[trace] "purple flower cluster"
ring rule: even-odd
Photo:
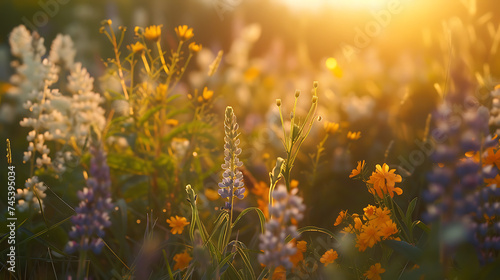
[[[294,238],[298,237],[297,228],[291,224],[292,218],[297,221],[302,220],[305,207],[302,202],[302,198],[296,195],[298,189],[294,189],[289,195],[284,185],[278,185],[272,194],[274,204],[269,209],[270,219],[265,225],[265,232],[260,235],[260,249],[265,252],[257,257],[259,262],[269,267],[275,267],[282,266],[288,269],[292,269],[292,264],[289,259],[298,250],[290,243],[284,243],[287,236]]]
[[[484,107],[477,107],[467,108],[463,114],[455,113],[450,107],[441,106],[435,116],[436,128],[433,134],[442,136],[443,141],[437,143],[431,159],[437,164],[428,175],[429,186],[423,195],[428,204],[423,219],[428,222],[439,219],[445,224],[458,222],[465,231],[465,238],[477,248],[478,255],[482,263],[489,263],[498,257],[500,250],[500,219],[495,217],[500,217],[500,188],[496,188],[499,181],[499,175],[500,157],[495,156],[500,152],[498,148],[498,139],[489,135],[488,119],[490,118],[488,110]]]
[[[79,206],[75,209],[76,213],[71,219],[73,225],[69,234],[70,240],[65,249],[67,253],[72,253],[79,250],[91,250],[96,254],[100,253],[104,245],[101,238],[105,235],[104,229],[111,225],[109,213],[114,206],[111,201],[110,190],[111,183],[109,171],[109,168],[106,162],[106,156],[101,147],[91,147],[91,151],[92,157],[90,165],[89,177],[87,180],[87,186],[82,191],[78,191],[78,196],[80,200]]]
[[[442,222],[470,222],[470,214],[476,209],[478,204],[475,193],[482,184],[484,176],[493,174],[483,174],[480,162],[471,157],[466,157],[466,152],[470,155],[477,153],[483,148],[495,142],[486,136],[489,134],[488,123],[489,113],[485,107],[468,107],[462,114],[456,113],[448,104],[443,104],[437,111],[434,116],[436,127],[433,132],[436,142],[435,150],[431,157],[435,165],[427,177],[429,184],[428,189],[422,194],[427,204],[427,212],[423,215],[423,219],[428,222],[435,221],[439,216]]]
[[[222,164],[222,169],[224,169],[222,182],[218,184],[220,188],[218,192],[221,197],[228,200],[225,204],[225,209],[231,209],[233,195],[239,199],[243,199],[245,190],[243,180],[243,173],[236,168],[243,166],[243,164],[238,157],[241,153],[241,148],[237,148],[241,141],[238,138],[239,134],[237,131],[239,126],[238,125],[232,107],[228,106],[225,112],[225,119],[224,123],[225,133],[224,142],[225,140],[224,149],[224,164]]]

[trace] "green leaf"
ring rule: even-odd
[[[258,280],[262,280],[269,274],[269,270],[266,266],[266,268],[264,268],[257,279]]]
[[[403,241],[393,240],[383,240],[382,243],[386,245],[395,251],[398,252],[410,260],[416,263],[417,263],[421,260],[422,256],[422,251],[419,247],[413,246],[408,243]]]
[[[160,111],[162,109],[166,107],[165,105],[161,104],[149,109],[139,118],[138,122],[138,126],[141,126],[147,121],[156,113]]]
[[[214,223],[215,225],[209,237],[208,237],[206,242],[205,245],[210,241],[215,234],[220,228],[223,222],[227,220],[229,215],[227,212],[223,211],[224,212],[221,212]]]
[[[174,280],[174,278],[169,264],[168,261],[167,255],[165,249],[162,250],[166,265],[169,277],[170,280]]]
[[[415,209],[417,201],[417,197],[415,197],[410,203],[408,206],[406,213],[405,220],[406,225],[408,226],[412,223],[411,220],[413,212]]]
[[[432,230],[427,225],[420,221],[414,221],[416,222],[416,226],[417,226],[427,233],[428,233]]]
[[[246,269],[250,275],[250,279],[254,279],[256,278],[250,261],[250,258],[247,252],[244,251],[241,247],[237,245],[236,247],[237,251],[241,257],[245,266]],[[236,243],[238,244],[240,243],[244,245],[244,244],[240,242]]]
[[[232,226],[233,229],[237,223],[244,215],[253,210],[255,210],[259,217],[260,221],[261,234],[262,233],[264,233],[265,216],[264,214],[259,208],[255,207],[251,207],[247,208],[239,214],[237,218],[234,222]]]

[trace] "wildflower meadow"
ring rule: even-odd
[[[311,0],[212,0],[160,1],[6,0],[0,4],[0,143],[2,154],[0,162],[0,279],[249,279],[370,279],[500,279],[500,38],[500,17],[496,0]]]

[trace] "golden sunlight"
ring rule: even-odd
[[[305,8],[316,9],[324,7],[330,7],[351,9],[368,8],[370,9],[379,8],[387,4],[390,0],[279,0],[287,5],[292,8],[298,8],[302,9]]]

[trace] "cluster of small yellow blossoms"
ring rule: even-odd
[[[206,87],[204,87],[203,91],[200,95],[196,89],[194,92],[194,97],[192,94],[188,94],[188,99],[197,101],[199,103],[203,103],[208,101],[212,99],[213,95],[214,94],[212,90],[208,90],[208,88]]]
[[[348,222],[347,226],[343,228],[343,232],[348,233],[352,233],[356,235],[356,246],[359,250],[361,252],[365,251],[367,247],[372,248],[377,243],[382,240],[389,239],[401,240],[398,236],[399,231],[396,224],[391,220],[391,211],[386,207],[377,207],[369,204],[367,207],[363,209],[364,212],[362,220],[357,213],[349,216],[346,211],[341,211],[338,216],[334,225],[336,226]]]
[[[143,28],[136,26],[134,30],[136,37],[144,37],[147,41],[158,42],[161,37],[161,33],[163,25],[152,25],[143,29]],[[193,29],[188,27],[187,25],[183,25],[175,28],[176,35],[181,42],[184,42],[190,39],[194,36]],[[146,46],[140,42],[136,42],[127,46],[128,49],[133,53],[139,53],[146,50]],[[189,50],[194,53],[198,52],[202,49],[202,45],[191,42],[189,45]]]

